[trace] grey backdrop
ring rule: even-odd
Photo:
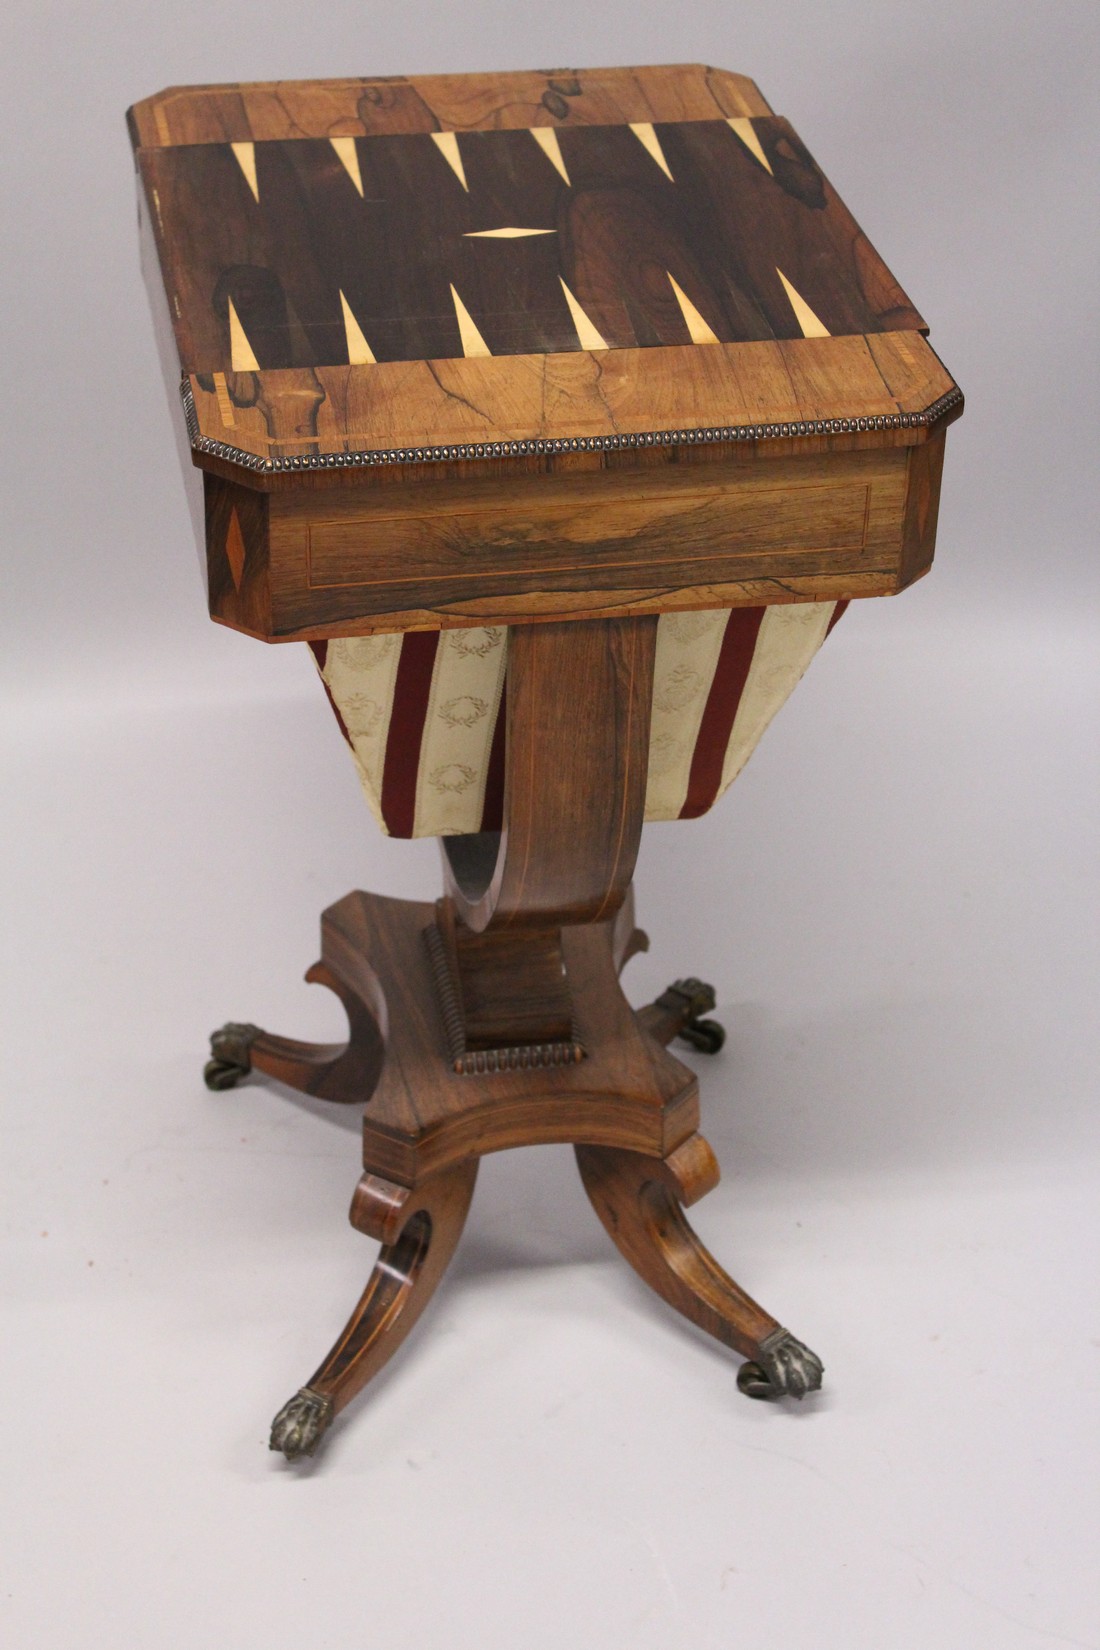
[[[1096,1234],[1098,877],[1096,4],[906,4],[490,4],[21,4],[4,11],[3,349],[4,1169],[6,1498],[0,1603],[22,1645],[286,1645],[682,1646],[1025,1647],[1097,1644]],[[264,1422],[319,1359],[364,1279],[372,1248],[342,1223],[356,1171],[355,1122],[253,1087],[216,1101],[197,1082],[205,1032],[227,1016],[303,1034],[338,1035],[335,1005],[297,980],[314,953],[317,910],[355,884],[426,896],[436,887],[436,849],[377,835],[302,647],[268,648],[208,624],[138,269],[125,105],[170,83],[697,59],[748,73],[796,127],[922,312],[968,406],[949,438],[936,568],[903,598],[853,608],[727,801],[703,821],[648,830],[639,871],[639,906],[655,943],[627,977],[636,1001],[686,970],[715,979],[731,1043],[703,1073],[705,1124],[727,1172],[697,1222],[720,1256],[826,1357],[828,1393],[796,1415],[743,1403],[727,1359],[681,1331],[607,1253],[563,1151],[516,1153],[488,1163],[453,1281],[394,1371],[301,1483],[264,1454]]]

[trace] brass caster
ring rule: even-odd
[[[247,1075],[247,1069],[215,1059],[210,1059],[205,1063],[203,1075],[205,1084],[209,1090],[219,1092],[234,1088],[242,1077]]]
[[[737,1373],[737,1386],[742,1393],[755,1399],[768,1399],[775,1396],[774,1388],[760,1365],[750,1360],[742,1364]]]
[[[272,1451],[281,1451],[289,1462],[314,1453],[323,1435],[332,1422],[334,1410],[332,1398],[305,1386],[286,1403],[272,1422],[269,1446]]]
[[[211,1056],[204,1068],[204,1082],[209,1089],[218,1092],[233,1088],[251,1069],[251,1044],[259,1033],[259,1028],[251,1024],[230,1022],[211,1034]]]
[[[679,1032],[679,1037],[699,1052],[710,1055],[718,1053],[723,1046],[726,1038],[725,1028],[718,1022],[710,1018],[690,1020]]]
[[[716,995],[713,986],[694,977],[674,981],[657,1000],[658,1005],[683,1019],[676,1035],[698,1051],[709,1055],[716,1054],[723,1046],[726,1034],[724,1029],[716,1020],[701,1018],[716,1006]]]
[[[770,1399],[785,1396],[801,1399],[809,1393],[821,1389],[824,1365],[817,1356],[786,1329],[777,1329],[760,1343],[757,1359],[747,1361],[738,1369],[737,1382],[739,1390],[746,1395],[758,1399]]]

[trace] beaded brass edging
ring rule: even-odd
[[[585,1049],[577,1039],[474,1050],[467,1050],[464,1017],[445,944],[437,926],[433,922],[423,932],[444,1026],[451,1066],[456,1074],[473,1076],[508,1071],[549,1068],[577,1063],[585,1057]]]
[[[609,451],[643,447],[693,445],[804,437],[930,426],[963,402],[963,392],[956,386],[920,412],[852,418],[840,418],[652,432],[607,436],[520,440],[394,449],[380,449],[286,458],[265,458],[201,434],[190,381],[185,376],[179,385],[192,449],[253,471],[270,474],[413,463],[486,459],[585,451]]]

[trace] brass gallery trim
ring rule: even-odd
[[[778,438],[783,439],[904,428],[929,427],[962,405],[964,395],[957,385],[920,412],[873,416],[659,431],[620,435],[546,439],[525,439],[492,443],[474,443],[394,449],[381,449],[280,458],[265,458],[201,434],[190,381],[185,375],[179,384],[192,449],[253,472],[278,473],[428,462],[448,462],[584,451],[606,451],[643,447],[693,445]]]

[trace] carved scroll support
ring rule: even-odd
[[[752,1397],[803,1397],[820,1387],[823,1371],[821,1360],[751,1298],[721,1267],[688,1224],[681,1207],[695,1202],[718,1183],[718,1165],[707,1142],[696,1133],[662,1161],[635,1152],[581,1144],[575,1148],[580,1174],[591,1203],[620,1253],[651,1288],[685,1317],[748,1360],[739,1371],[738,1386]]]
[[[506,771],[503,830],[498,840],[487,836],[443,839],[447,884],[459,919],[469,930],[552,927],[603,921],[616,914],[632,881],[644,813],[656,629],[656,618],[516,626],[511,634],[508,672]]]
[[[644,815],[656,629],[655,618],[516,626],[511,636],[508,672],[505,796],[501,834],[443,838],[447,898],[441,908],[437,962],[448,962],[465,1038],[455,1057],[541,1045],[559,1058],[580,1056],[561,938],[563,928],[606,922],[621,910],[631,884]]]
[[[368,1173],[359,1180],[349,1216],[356,1228],[381,1241],[383,1245],[366,1287],[342,1334],[309,1382],[283,1406],[271,1426],[270,1446],[292,1460],[313,1454],[334,1418],[396,1351],[415,1324],[441,1280],[459,1241],[476,1184],[478,1160],[473,1157],[409,1189]]]
[[[313,1097],[344,1104],[364,1103],[376,1089],[384,1059],[384,1039],[378,1020],[384,1016],[384,1005],[364,958],[346,979],[324,958],[307,970],[306,981],[324,984],[340,998],[349,1019],[349,1035],[346,1043],[329,1045],[305,1042],[270,1033],[252,1024],[231,1022],[211,1034],[211,1055],[203,1071],[207,1087],[215,1091],[229,1090],[255,1069]]]

